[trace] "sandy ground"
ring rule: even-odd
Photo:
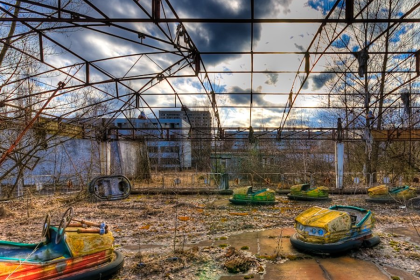
[[[233,256],[244,261],[234,264],[241,268],[241,272],[258,273],[263,271],[267,261],[274,263],[292,261],[292,257],[280,254],[264,260],[245,250],[229,250],[221,242],[231,236],[245,232],[260,231],[269,229],[292,228],[294,217],[302,211],[313,205],[328,207],[335,204],[344,205],[353,205],[372,210],[376,219],[376,231],[381,238],[381,244],[373,249],[362,249],[347,253],[351,257],[371,261],[380,266],[388,266],[403,269],[414,277],[420,276],[420,212],[398,204],[389,205],[366,203],[364,195],[331,195],[332,202],[302,202],[290,201],[284,196],[277,195],[278,204],[271,206],[243,206],[231,205],[228,201],[229,196],[205,195],[176,196],[160,195],[131,195],[128,199],[117,201],[99,201],[89,197],[74,199],[77,194],[48,196],[28,196],[18,199],[0,203],[0,239],[18,242],[38,242],[42,240],[41,231],[45,216],[49,211],[52,217],[52,224],[58,224],[64,211],[70,206],[74,208],[74,218],[98,222],[104,222],[109,225],[115,239],[115,248],[125,255],[125,267],[112,279],[218,279],[222,276],[230,275],[227,269],[232,263]],[[419,238],[418,243],[400,237],[398,229],[410,228],[416,230]]]

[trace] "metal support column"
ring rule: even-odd
[[[341,122],[341,118],[338,118],[337,129],[337,140],[335,150],[335,160],[336,182],[336,187],[337,189],[341,189],[343,188],[344,168],[344,143],[342,143],[343,137],[343,131]]]

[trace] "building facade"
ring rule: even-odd
[[[188,134],[190,129],[190,125],[182,119],[160,119],[115,119],[114,123],[115,137],[119,139],[124,138],[140,139],[145,140],[147,145],[148,155],[150,162],[150,166],[152,170],[165,170],[169,169],[176,170],[183,170],[192,168],[191,151],[191,141]]]
[[[211,161],[210,160],[211,153],[212,125],[212,114],[208,111],[192,111],[185,107],[180,110],[159,110],[159,119],[180,119],[191,124],[191,131],[190,129],[189,134],[191,141],[192,168],[197,170],[204,171],[210,170]]]

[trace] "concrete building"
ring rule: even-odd
[[[182,170],[192,168],[191,151],[191,140],[189,137],[190,125],[185,121],[181,119],[114,119],[115,127],[111,130],[114,130],[116,139],[140,139],[145,140],[147,147],[151,168],[157,170],[171,169]]]
[[[211,143],[212,135],[211,126],[212,128],[212,117],[210,111],[192,111],[184,106],[181,110],[170,110],[166,111],[160,110],[159,113],[159,119],[180,119],[186,122],[190,122],[191,126],[191,131],[189,131],[191,142],[192,168],[197,170],[206,171],[210,170]]]

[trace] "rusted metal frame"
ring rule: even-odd
[[[181,105],[181,108],[185,108],[181,99],[177,92],[169,80],[165,78],[165,80],[174,92],[175,95],[178,99]],[[192,128],[192,126],[190,118],[186,110],[185,113],[187,117],[188,123],[189,123],[191,128]]]
[[[374,39],[369,43],[367,47],[371,46],[377,40],[385,34],[385,33],[396,25],[403,22],[394,22],[390,25],[381,33]],[[420,7],[420,2],[417,4],[408,11],[403,15],[402,14],[401,19],[403,19],[412,13],[418,8]],[[388,23],[390,22],[386,22],[384,23]],[[419,21],[420,23],[420,20]]]
[[[408,83],[410,83],[416,79],[418,77],[415,77],[401,84],[400,86],[396,87],[392,90],[386,94],[384,94],[383,98],[385,98],[392,94]],[[355,122],[363,113],[364,115],[364,110],[360,110],[362,111],[356,115],[353,119],[353,120],[348,123],[347,126],[349,126]],[[381,115],[383,115],[387,110],[391,108],[390,106],[400,99],[396,99],[392,104],[387,107],[385,107]],[[375,105],[378,101],[379,103],[379,99],[377,99],[370,105]],[[379,114],[373,121],[373,122],[376,121],[379,116]]]
[[[5,105],[19,110],[15,112],[17,112],[23,110],[30,107],[30,106],[38,104],[46,101],[46,99],[42,99],[44,100],[39,100],[36,102],[26,107],[23,107],[8,103],[4,103]],[[61,118],[61,116],[59,117],[57,117],[57,115],[50,114],[46,112],[43,112],[42,114],[43,116],[47,116],[51,118]],[[56,98],[57,97],[64,95],[77,89],[74,89],[66,91],[56,94]],[[54,91],[55,90],[49,90],[51,91],[40,93],[38,93],[30,96],[42,95],[40,94],[50,93]],[[9,100],[11,101],[21,99],[26,97],[27,96],[13,99]],[[78,89],[79,89],[84,88],[84,85],[80,85]],[[65,88],[68,89],[68,88],[69,87]],[[1,119],[0,121],[1,123]]]
[[[152,15],[148,13],[148,11],[138,2],[141,2],[137,0],[133,0],[134,4],[135,4],[148,16],[146,17],[152,18]]]
[[[62,70],[62,69],[70,67],[73,67],[71,66],[67,66],[60,68],[56,68],[52,65],[49,64],[45,62],[41,62],[38,58],[17,48],[10,44],[9,43],[9,47],[14,49],[29,57],[42,63],[49,67],[53,68],[54,70],[59,72],[67,76],[69,74]],[[8,99],[7,101],[15,100],[28,97],[29,96],[35,96],[40,94],[38,93],[34,94],[33,94],[25,96],[18,98]],[[74,77],[72,78],[82,83],[84,82],[83,80],[76,78],[78,77]],[[108,93],[98,88],[94,88],[97,90],[102,92],[106,94],[108,94]],[[28,78],[23,78],[25,79],[21,79],[22,83],[23,82]],[[50,91],[46,91],[42,93],[52,92]],[[5,42],[1,42],[4,43],[5,45]],[[8,86],[10,84],[9,82]]]
[[[415,53],[416,61],[416,70],[417,76],[420,76],[420,50],[419,50]]]
[[[345,0],[345,4],[346,8],[345,13],[345,18],[347,22],[345,23],[350,24],[352,24],[354,19],[354,0]]]
[[[11,145],[8,150],[4,153],[0,159],[0,166],[2,165],[8,156],[15,148],[19,143],[28,130],[31,128],[42,112],[50,102],[55,96],[58,91],[63,88],[64,83],[60,82],[57,88],[44,104],[42,108],[41,108],[27,125],[24,129],[18,136],[14,142]]]
[[[372,73],[380,73],[384,75],[388,74],[397,73],[410,73],[413,71],[392,71],[395,69],[400,66],[400,65],[405,63],[405,61],[409,59],[411,56],[411,55],[399,63],[392,69],[386,72],[387,73],[379,72],[369,72]],[[375,41],[385,33],[387,31],[385,31],[383,32],[375,38]],[[384,53],[384,54],[388,54],[392,52],[386,52],[388,53]],[[415,52],[409,52],[412,54]],[[350,64],[349,67],[347,67],[348,70],[350,66],[351,66]],[[349,73],[348,71],[345,72]],[[350,87],[354,88],[353,86]],[[420,5],[419,3],[418,7]],[[414,11],[413,8],[412,11]],[[353,63],[355,61],[354,59]],[[358,79],[357,81],[359,81]]]
[[[0,3],[5,5],[8,6],[16,8],[14,9],[19,8],[21,10],[26,11],[30,13],[36,14],[40,16],[47,16],[46,14],[35,11],[28,8],[22,7],[15,4],[9,3],[4,1],[0,1]],[[21,2],[25,2],[23,1],[21,0]]]
[[[293,73],[304,74],[307,72],[305,71],[297,71],[299,72],[293,71],[270,71],[267,70],[263,71],[253,71],[249,70],[241,71],[226,71],[220,70],[218,71],[209,71],[206,73],[211,74],[244,74],[255,73],[266,74],[277,73],[286,74]],[[342,74],[346,73],[351,74],[356,74],[359,72],[355,71],[334,71],[330,70],[332,71],[312,71],[309,73],[314,74],[331,73]],[[416,73],[416,71],[414,70],[406,71],[400,70],[402,71],[396,71],[393,73]],[[370,71],[366,73],[368,74],[379,73],[382,73],[378,71]]]
[[[391,69],[388,71],[384,73],[381,72],[381,74],[390,76],[399,82],[395,76],[392,74],[400,73],[411,74],[409,73],[414,73],[416,72],[409,70],[411,71],[392,71],[395,69],[399,67],[406,62],[411,58],[411,55],[409,56],[396,65]]]
[[[169,40],[171,45],[176,47],[180,53],[182,53],[181,49],[185,49],[185,51],[188,51],[188,48],[184,48],[175,44],[172,39],[171,36],[168,36],[165,31],[159,24],[162,20],[160,17],[159,22],[157,22],[153,19],[154,15],[150,15],[149,13],[145,12],[146,14],[152,22],[154,22],[161,31],[164,36]],[[142,6],[138,3],[135,3],[144,11],[145,11]],[[133,22],[137,22],[137,19],[133,21]],[[132,1],[136,2],[135,0]],[[153,3],[155,2],[151,2]],[[160,3],[160,0],[159,1]],[[159,8],[160,10],[160,7]]]
[[[250,129],[251,131],[252,123],[252,118],[253,98],[253,89],[254,61],[253,47],[254,37],[254,12],[254,0],[250,0],[251,4],[251,21],[252,19],[251,26],[251,43],[250,41],[251,47],[251,72],[250,97],[250,106],[249,111],[250,109],[249,115],[250,113],[249,119],[249,123]]]
[[[181,105],[181,108],[184,108],[184,106],[181,99],[180,98],[177,92],[174,88],[170,82],[166,77],[165,75],[164,77],[165,81],[166,81],[174,92],[175,95],[178,99]],[[187,116],[188,122],[190,125],[191,126],[192,126],[191,121],[187,113],[188,112],[185,112]],[[152,60],[162,71],[164,69],[154,61]],[[151,60],[148,56],[147,57]],[[176,99],[174,100],[176,101]],[[174,103],[176,104],[176,102]]]
[[[89,85],[90,83],[90,76],[89,63],[85,63],[85,85]]]
[[[338,56],[345,67],[345,71],[344,72],[334,71],[338,74],[339,73],[344,74],[344,83],[347,84],[346,77],[347,74],[350,73],[354,74],[355,72],[351,71],[350,68],[356,60],[354,60],[349,64],[351,65],[347,65],[341,57],[342,56]],[[331,93],[331,90],[337,85],[339,81],[343,81],[343,75],[337,75],[338,77],[337,81],[335,83],[328,94],[330,97]],[[351,89],[355,90],[358,94],[362,94],[355,86],[351,85],[349,85]],[[360,84],[359,81],[361,80],[357,79],[356,82],[357,83],[361,86],[363,86],[363,84]],[[312,73],[314,73],[313,71]],[[334,31],[335,33],[335,30]],[[327,35],[328,37],[328,34]],[[347,48],[348,50],[348,47]]]
[[[130,68],[124,75],[122,78],[125,78],[127,75],[132,69],[139,61],[143,56],[143,55],[142,53],[139,57],[133,64]]]
[[[152,15],[148,13],[148,11],[138,2],[140,1],[134,0],[132,1],[146,14],[149,19],[152,19]],[[172,34],[170,37],[170,40],[173,44]],[[160,30],[166,35],[164,31],[163,30],[163,29]],[[159,28],[161,27],[158,24]],[[165,13],[165,17],[166,19],[166,15]],[[184,47],[178,46],[182,48]]]
[[[220,119],[218,110],[218,106],[216,102],[215,104],[212,103],[212,108],[217,122],[217,126],[220,131],[221,128]],[[205,72],[204,81],[207,77],[207,80],[210,86],[210,91],[214,93],[215,93],[213,86],[208,76],[208,74],[205,66],[200,56],[200,62],[203,66],[204,74]],[[204,82],[200,77],[201,76],[197,75],[198,79],[200,82],[203,88],[206,92],[210,102],[212,102],[212,99],[211,93],[209,93],[207,88],[205,87]],[[165,1],[172,12],[179,21],[181,19],[180,18],[171,4],[169,0],[165,0]],[[192,38],[190,41],[193,47],[196,51],[198,53],[200,53],[197,47],[193,41]],[[181,21],[180,23],[181,25],[184,29],[189,38],[191,38],[187,30]]]
[[[144,42],[141,42],[133,40],[114,34],[86,26],[75,24],[73,25],[76,27],[82,27],[86,29],[94,31],[112,37],[120,39],[124,41],[130,42],[136,44],[151,48],[151,49],[155,49],[160,51],[174,54],[179,55],[177,52],[173,51],[169,51],[159,47],[143,43]],[[151,39],[154,40],[168,44],[170,44],[169,42],[161,40],[151,36],[147,36]],[[138,33],[139,32],[135,33],[138,34]]]
[[[16,48],[12,45],[9,44],[9,48],[10,47],[30,57],[35,60],[39,60],[38,58],[30,54],[26,53],[21,50]],[[45,62],[42,63],[46,65],[48,65],[47,66],[57,70],[58,71],[63,74],[68,76],[68,73],[67,73],[60,69],[58,69],[51,65]],[[94,87],[93,88],[105,94],[106,95],[112,96],[114,98],[115,98],[107,92],[101,89]],[[73,79],[74,79],[82,83],[83,83],[83,80],[76,78],[78,77],[73,77]],[[39,93],[35,93],[37,94],[32,94],[31,96],[39,95]],[[28,96],[24,96],[20,98],[25,98]],[[68,66],[64,67],[62,68],[67,68]],[[79,110],[76,110],[72,112],[75,112]],[[12,100],[17,99],[19,98],[15,98]],[[81,86],[79,87],[85,87],[83,86],[85,85]],[[77,85],[76,87],[78,87]],[[88,107],[90,107],[89,105]],[[80,111],[80,108],[79,109]]]
[[[43,32],[47,31],[58,30],[63,29],[74,28],[74,26],[55,26],[57,27],[41,28],[34,30],[13,35],[14,36],[9,36],[1,38],[0,39],[2,40],[4,39],[5,40],[9,38],[17,38],[14,42],[22,37],[25,37],[26,35],[43,33]],[[103,25],[77,25],[77,27],[81,27],[86,28],[92,26],[105,26]],[[90,28],[92,29],[90,30],[96,30],[94,29]]]
[[[312,109],[316,110],[321,109],[344,109],[347,107],[345,106],[337,106],[323,107],[319,106],[315,107],[307,106],[297,106],[296,109]],[[232,108],[245,109],[249,109],[249,105],[221,105],[218,107],[223,108]],[[268,106],[264,105],[262,106],[254,106],[253,109],[279,109],[279,107],[275,105]],[[181,108],[178,106],[171,106],[167,105],[169,106],[154,106],[155,109],[170,109]],[[194,106],[189,106],[189,108],[202,109],[209,108],[206,106],[202,105],[195,105],[197,106],[192,105]],[[353,109],[360,109],[364,108],[364,106],[354,106]],[[394,108],[401,109],[405,108],[400,106],[401,107],[392,107]],[[413,106],[410,108],[420,108],[420,106]],[[142,107],[141,105],[140,109],[146,108],[148,107]]]
[[[39,43],[40,57],[40,61],[43,62],[44,62],[43,46],[42,34],[40,33],[38,33],[39,37]]]
[[[289,109],[285,106],[280,124],[279,129],[281,131],[285,124],[292,108],[300,92],[308,78],[312,70],[318,62],[322,56],[324,54],[320,54],[318,58],[315,61],[312,66],[309,70],[309,73],[305,76],[303,81],[301,81],[298,91],[296,92],[294,97],[292,100],[291,104],[287,104],[289,105]],[[317,31],[307,49],[307,51],[309,51],[314,43],[316,38],[319,36],[319,41],[320,40],[323,28],[323,27],[326,23],[327,22],[323,22]],[[324,20],[327,20],[333,13],[335,9],[338,5],[339,1],[336,1],[334,5],[331,9],[328,14]],[[335,36],[334,40],[336,39],[344,32],[348,25],[347,25]],[[292,91],[295,83],[298,76],[298,74],[296,74],[291,89],[292,97],[293,95]],[[332,41],[325,47],[324,51],[325,51],[329,48],[333,41]],[[302,67],[303,61],[303,59],[300,64],[299,69]],[[369,1],[366,6],[368,6],[373,0]],[[337,23],[334,29],[335,31],[338,25]],[[363,10],[359,12],[361,13]]]
[[[122,109],[121,111],[119,112],[123,114],[125,118],[131,126],[133,129],[136,127],[134,125],[131,121],[129,117],[128,119],[128,117],[124,112]],[[134,129],[133,131],[134,133]],[[117,136],[118,138],[118,135]]]
[[[169,23],[166,23],[166,26],[168,30],[168,32],[170,36],[170,40],[172,41],[174,40],[172,36],[172,33],[170,29]],[[162,6],[162,10],[165,18],[167,18],[166,12],[165,11],[163,3]]]
[[[341,52],[335,51],[329,51],[321,52],[317,51],[299,52],[289,51],[271,52],[273,51],[267,52],[262,52],[254,51],[253,54],[256,55],[270,55],[274,54],[283,55],[293,54],[300,55],[304,55],[308,53],[311,55],[313,54],[315,55],[322,54],[327,55],[334,54],[332,55],[345,54],[352,54],[355,52],[349,51],[339,51]],[[237,54],[250,55],[251,53],[252,52],[242,51],[233,52],[235,51],[230,51],[222,52],[224,51],[213,52],[209,51],[211,52],[200,52],[200,54],[205,55],[220,55],[227,54],[225,55]],[[414,51],[391,51],[387,53],[390,54],[408,54],[417,53]],[[383,54],[386,52],[376,51],[374,52],[369,52],[369,54]]]
[[[131,32],[135,34],[139,34],[139,32],[135,30],[119,25],[115,24],[112,19],[102,19],[101,22],[108,26],[113,26],[120,29]],[[57,10],[57,7],[52,6],[27,0],[20,0],[23,2],[37,6],[38,6],[54,10]],[[84,17],[86,19],[94,19],[94,18],[78,13],[69,10],[63,9],[61,10],[72,15],[76,15],[80,18],[80,17]],[[144,34],[146,37],[171,45],[173,44],[169,42],[159,38],[150,35]],[[49,22],[60,22],[63,20],[67,20],[65,19],[61,19],[53,18],[48,15],[44,15],[49,19],[53,19]],[[22,18],[17,21],[27,21],[27,19],[31,22],[30,18],[26,18]],[[72,23],[77,26],[77,21],[73,21],[76,19],[72,19],[69,23]],[[138,22],[135,20],[131,21],[134,22]],[[0,21],[2,21],[2,18],[0,18]],[[100,32],[100,31],[93,29],[96,31]]]
[[[396,69],[407,62],[411,58],[413,54],[409,56],[401,61],[392,68],[389,70],[385,72],[377,72],[375,73],[380,73],[383,75],[390,76],[399,82],[397,79],[394,75],[394,74],[399,73],[407,74],[414,73],[416,72],[409,70],[411,71],[402,71],[404,70],[398,71],[394,71],[394,69]]]
[[[132,94],[126,94],[121,96],[120,97],[120,98],[114,97],[111,94],[109,99],[105,99],[97,102],[94,104],[96,105],[108,102],[117,100],[122,101],[119,99],[122,97],[130,96]],[[76,112],[92,107],[92,105],[90,104],[83,107],[80,107],[74,110],[66,112],[59,117],[64,118],[68,115],[70,115]],[[93,116],[95,117],[86,118],[83,120],[97,119],[97,118],[111,114],[120,112],[120,110],[118,109],[113,111],[107,112],[99,115]]]
[[[17,48],[10,44],[7,45],[9,46],[9,47],[14,49],[27,56],[44,64],[67,76],[69,75],[69,74],[58,68],[56,68],[53,66],[45,62],[40,61],[39,58],[35,57],[35,56],[25,52]],[[23,79],[18,80],[22,82],[23,82],[27,80],[27,78],[23,78]],[[75,77],[73,77],[73,79],[83,82],[83,80],[81,80]],[[63,67],[63,69],[65,68],[72,67],[70,66],[65,66],[67,67]],[[33,94],[29,96],[34,96],[38,94]],[[3,44],[7,44],[1,40]],[[28,96],[23,96],[25,97],[21,97],[21,98],[25,98]],[[13,98],[15,99],[11,99],[12,100],[19,99],[17,98]],[[10,83],[6,84],[8,85],[12,84]],[[10,101],[10,99],[9,100],[6,101]],[[47,90],[46,92],[48,92]]]
[[[152,18],[157,25],[160,19],[160,10],[161,0],[152,0]]]
[[[307,53],[310,50],[315,42],[316,38],[318,38],[318,45],[321,38],[321,33],[322,35],[323,27],[327,24],[326,20],[330,18],[330,17],[333,13],[335,9],[338,5],[340,1],[336,1],[335,3],[325,18],[324,18],[322,23],[318,29],[307,49]],[[282,118],[280,122],[279,131],[281,131],[283,126],[284,126],[291,109],[302,87],[310,73],[310,72],[316,64],[316,61],[311,68],[305,79],[301,84],[300,88],[296,94],[295,98],[291,100],[290,104],[287,105],[289,105],[289,109],[287,114],[285,117],[285,114],[288,108],[285,106],[283,113]],[[293,91],[294,85],[299,75],[297,74],[296,74],[292,84],[291,91],[290,90],[292,98],[293,96]],[[303,59],[298,68],[299,69],[300,69],[303,63]],[[323,56],[321,52],[320,57]],[[327,47],[323,50],[326,51]],[[284,124],[283,122],[284,119]]]
[[[152,15],[146,13],[149,17],[149,18],[153,19],[155,23],[161,31],[167,38],[169,40],[170,40],[184,58],[189,63],[190,67],[192,67],[190,62],[188,60],[188,56],[185,56],[179,45],[175,44],[175,42],[173,42],[172,35],[168,36],[164,30],[159,24],[160,20],[160,8],[161,2],[152,0],[153,8]],[[164,75],[165,79],[174,91],[176,96],[177,93],[172,86],[166,78]],[[170,8],[171,8],[173,13],[174,13],[178,19],[178,17],[176,13],[173,9],[171,5],[169,4]],[[158,13],[157,13],[156,9],[159,9],[159,19],[156,18]],[[140,95],[138,92],[136,95],[136,100]],[[191,39],[190,37],[190,43],[191,41],[196,50],[196,48]],[[187,117],[190,124],[191,125],[188,114],[187,113]],[[157,117],[152,109],[151,110],[155,116],[157,120]],[[182,103],[181,99],[177,96],[181,103],[182,105]],[[171,31],[168,25],[168,31],[171,32]],[[142,8],[140,4],[137,5],[141,8]],[[167,71],[163,71],[165,72],[161,72],[161,75],[162,74]],[[185,31],[188,36],[189,36],[186,30]],[[157,67],[161,68],[159,65]],[[166,18],[166,14],[165,12],[165,16]],[[143,99],[142,97],[143,101],[146,101]]]
[[[32,103],[26,107],[14,106],[13,104],[5,103],[7,102],[18,101],[16,100],[24,99],[28,97],[34,97],[40,95],[42,95],[54,92],[55,91],[54,89],[46,91],[40,92],[39,92],[29,95],[18,97],[7,99],[4,104],[11,107],[26,109],[34,105],[36,105],[45,101],[45,99],[39,100],[35,101],[37,102]],[[69,90],[66,87],[66,91],[59,93],[61,94],[56,94],[56,97],[69,93],[82,88],[84,87],[84,85],[80,85],[78,86],[74,86],[74,88]],[[44,115],[48,115],[50,114],[45,114],[44,112]]]
[[[165,36],[172,42],[174,47],[177,48],[180,53],[188,62],[190,67],[194,70],[193,66],[192,65],[190,61],[189,63],[188,56],[190,55],[184,55],[183,51],[181,50],[181,46],[177,44],[173,41],[172,35],[168,36],[164,30],[159,24],[161,20],[159,17],[159,22],[155,22],[158,27]],[[190,44],[191,44],[193,48],[192,50],[185,48],[189,52],[195,51],[197,54],[198,52],[197,48],[188,33],[185,27],[181,24],[185,32],[189,38],[190,40]],[[178,18],[180,18],[179,17],[176,12],[173,8],[169,1],[166,1],[173,14]],[[168,31],[171,32],[171,31],[168,25]],[[160,2],[158,3],[161,4],[160,0],[156,2]],[[151,16],[147,13],[149,17]],[[166,12],[165,14],[165,19],[166,17]]]
[[[309,92],[303,92],[305,93],[300,93],[300,95],[307,96],[318,96],[335,95],[339,96],[343,95],[342,93],[338,92],[333,92],[329,93],[325,92],[323,93]],[[288,95],[291,93],[283,92],[258,92],[259,95]],[[167,92],[163,93],[142,93],[142,95],[151,96],[159,96],[172,95],[174,94],[170,92]],[[178,95],[203,95],[206,93],[200,92],[178,92]],[[221,94],[225,95],[242,95],[245,93],[239,92],[228,92],[224,93]],[[355,93],[348,93],[345,95],[350,96],[358,96],[361,94],[359,93],[353,92]],[[400,93],[395,93],[395,95],[400,95]]]
[[[362,113],[363,115],[363,112],[361,113],[353,119],[354,120],[347,124],[347,126],[348,126],[354,122]],[[397,90],[395,89],[394,89],[385,96],[383,97],[385,97],[391,94]],[[405,60],[398,64],[404,63],[404,61],[408,59],[407,57]],[[353,108],[358,109],[357,107],[353,107]],[[317,108],[321,108],[323,107],[319,107]],[[376,100],[375,103],[377,102]],[[404,71],[403,73],[405,73]],[[298,108],[297,106],[296,108]],[[300,106],[299,108],[301,108]],[[389,75],[389,72],[388,73]]]
[[[86,18],[83,18],[30,18],[25,18],[25,21],[30,22],[37,22],[80,23],[87,22],[112,24],[116,22],[121,23],[154,23],[153,19],[143,18],[121,18],[101,19],[88,17],[84,15],[80,15]],[[186,23],[231,23],[235,24],[239,23],[248,24],[252,23],[251,19],[231,19],[199,18],[184,18],[179,20],[175,18],[165,19],[160,18],[159,23],[179,23],[177,22]],[[321,23],[340,23],[347,24],[346,19],[310,19],[303,18],[299,19],[291,19],[283,18],[281,19],[254,19],[253,23]],[[352,24],[371,23],[385,23],[389,22],[400,23],[416,23],[420,22],[420,18],[404,19],[405,18],[382,19],[359,19],[355,18]],[[6,22],[19,21],[24,20],[20,18],[0,18],[0,21]],[[69,13],[78,15],[74,11]],[[30,1],[26,1],[22,0],[22,2],[32,2]]]
[[[420,6],[420,3],[419,3],[409,11],[402,16],[402,17],[406,17],[407,16],[411,13],[419,6]],[[368,2],[366,6],[360,11],[356,17],[363,12],[366,7],[373,1],[371,0],[372,1]],[[371,44],[384,34],[385,31],[386,33],[386,30],[383,32],[374,39],[371,43]],[[332,42],[326,47],[327,50],[331,44],[337,37],[337,35]],[[347,25],[338,36],[343,32],[348,25]],[[290,109],[286,117],[286,120],[290,112]],[[295,98],[294,100],[296,100],[297,96],[297,94]],[[314,65],[316,65],[316,64],[318,60],[317,60]],[[390,25],[387,29],[391,27]],[[301,88],[303,84],[302,82],[301,86]],[[300,87],[299,91],[300,93],[300,89],[301,89]],[[305,80],[306,82],[306,79]],[[284,122],[285,124],[285,121]]]
[[[156,78],[156,80],[159,74],[158,73],[155,77],[151,79],[137,91],[134,91],[133,89],[122,83],[121,82],[122,85],[130,90],[132,90],[136,95],[138,94],[143,101],[151,111],[157,120],[162,130],[162,128],[163,128],[161,124],[153,110],[143,98],[142,96],[141,98],[141,91],[142,91]],[[185,59],[183,58],[178,61],[174,63],[165,69],[160,74],[162,74],[170,69],[175,65],[176,65]],[[135,95],[133,95],[126,101],[125,101],[123,106],[121,106],[119,110],[123,110],[124,106],[127,106],[131,102]],[[182,69],[183,68],[179,68],[174,74]],[[116,113],[114,113],[113,117],[110,119],[113,119],[116,115]],[[111,122],[109,121],[108,120],[107,125]]]
[[[89,86],[90,86],[99,91],[110,96],[114,97],[105,91],[98,88],[94,87],[94,85],[99,85],[109,83],[113,83],[117,81],[114,81],[119,79],[111,79],[109,80],[102,81],[96,82],[90,82]],[[52,92],[54,90],[48,90],[40,92],[39,92],[29,95],[7,99],[2,100],[8,102],[26,98],[29,96],[36,96]],[[86,85],[83,80],[78,80],[83,83],[79,85],[67,86],[66,85],[65,89],[72,89],[69,92],[80,89],[84,87],[86,87]],[[193,75],[184,75],[180,76],[169,76],[166,78],[185,78],[196,77]],[[119,80],[120,82],[132,80],[147,79],[153,78],[151,77],[141,77],[143,78],[122,79]],[[26,80],[23,80],[22,83]],[[153,79],[155,76],[154,74]]]
[[[109,19],[109,17],[101,10],[94,5],[89,1],[87,0],[83,0],[83,2],[84,2],[90,6],[92,8],[106,19]]]
[[[329,137],[321,138],[316,138],[316,139],[305,137],[296,137],[284,139],[287,141],[321,141],[319,140],[328,141],[334,141],[331,136],[327,135],[325,135]],[[230,138],[224,139],[225,142],[230,141],[234,141],[240,143],[250,141],[246,137],[245,135],[244,137],[238,138]],[[157,138],[157,136],[153,135],[149,136],[141,135],[146,140],[150,140],[152,141],[158,139],[164,139],[162,138]],[[259,140],[264,142],[269,141],[275,141],[275,139],[268,137],[260,137]],[[360,139],[348,138],[349,139],[344,139],[344,142],[360,142]],[[211,142],[215,140],[214,139],[209,137],[208,138],[200,137],[200,140]],[[172,139],[168,141],[174,142],[181,141],[185,139],[183,138],[175,138],[177,139]],[[130,139],[129,136],[125,137],[127,135],[118,136],[121,138],[128,139]],[[408,140],[401,140],[396,139],[392,141],[410,141]],[[413,142],[418,140],[410,140],[413,141]],[[111,130],[115,130],[117,129],[113,129]]]
[[[57,68],[32,75],[28,76],[24,78],[18,79],[6,84],[3,84],[3,86],[8,85],[25,80],[29,78],[34,78],[41,75],[51,73],[49,72],[57,71],[61,69],[63,69],[71,67],[75,67],[80,65],[84,65],[86,63],[78,63],[68,66],[64,66]],[[136,56],[146,54],[158,54],[167,53],[165,52],[155,52],[151,53],[145,53],[135,54],[125,55],[109,58],[94,60],[88,62],[93,63],[109,60],[134,56]],[[132,76],[131,78],[138,77],[136,76]],[[14,48],[18,51],[20,49]],[[141,77],[141,74],[137,76]],[[48,65],[48,66],[53,67],[53,66]],[[98,82],[99,84],[103,82]],[[0,41],[2,40],[1,38]]]
[[[384,115],[385,111],[389,110],[390,109],[398,109],[400,110],[404,108],[402,107],[393,107],[391,106],[395,104],[395,103],[399,101],[398,97],[397,99],[396,99],[390,104],[386,107],[384,108],[383,109],[382,113],[375,117],[372,121],[373,122],[374,122],[380,117],[383,115]],[[402,124],[401,122],[396,128],[396,129],[400,127]],[[419,108],[417,107],[411,107],[414,108]],[[411,79],[413,80],[416,78]],[[362,111],[363,113],[363,110]]]
[[[50,37],[46,35],[43,36],[58,46],[62,48],[77,58],[85,62],[86,63],[88,63],[88,61],[83,58],[69,49]],[[103,70],[99,67],[91,63],[90,63],[92,67],[93,67],[105,75],[113,79],[115,79],[115,77],[112,77],[112,75]],[[152,109],[144,99],[142,98],[145,103],[156,117]],[[24,22],[23,23],[23,24],[32,29],[34,28],[28,24]],[[124,83],[118,82],[122,85],[127,87]]]

